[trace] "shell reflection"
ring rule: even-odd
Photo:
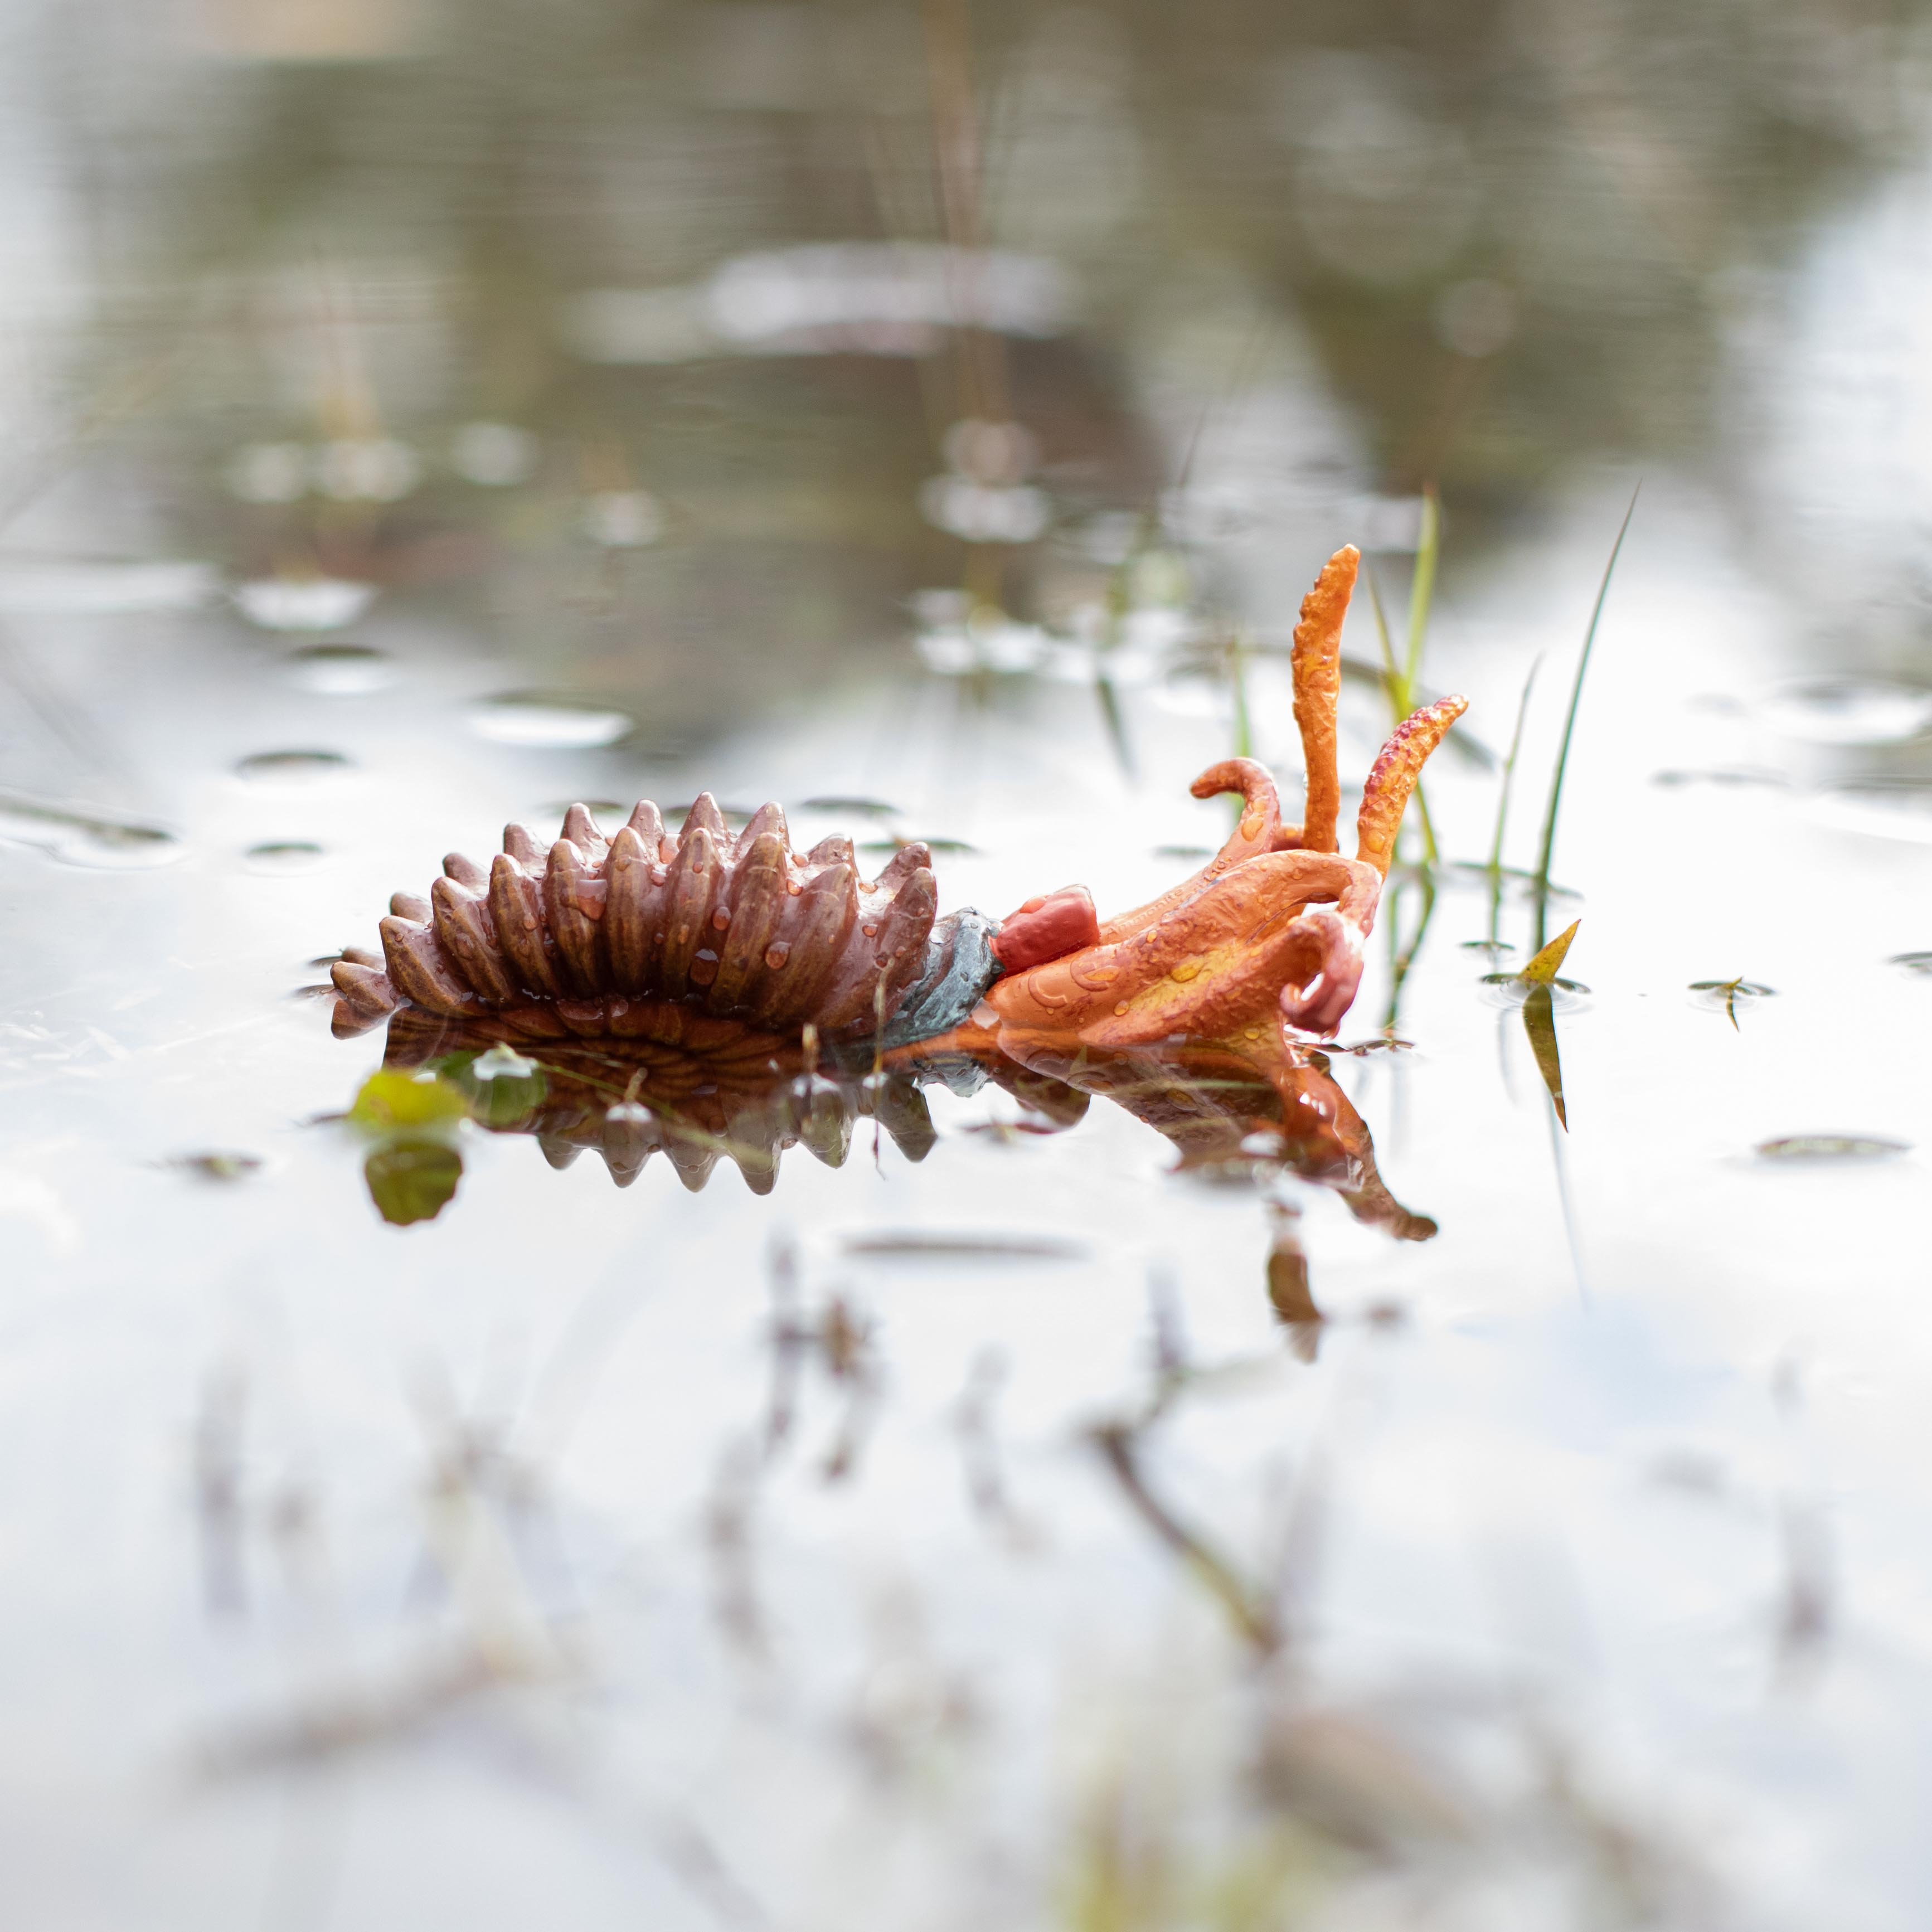
[[[992,1084],[1016,1100],[1031,1132],[1054,1134],[1078,1126],[1097,1096],[1154,1127],[1180,1154],[1175,1171],[1213,1178],[1292,1175],[1336,1191],[1356,1218],[1407,1241],[1430,1239],[1437,1226],[1396,1202],[1378,1175],[1370,1132],[1317,1050],[1299,1048],[1263,1064],[1213,1043],[1174,1043],[1132,1052],[1036,1053],[1024,1064],[971,1030],[875,1056],[862,1049],[820,1052],[815,1036],[785,1036],[667,1002],[649,1006],[652,1036],[574,1036],[536,1042],[490,1017],[442,1018],[406,1007],[388,1021],[384,1064],[389,1074],[434,1074],[438,1088],[480,1130],[534,1136],[554,1167],[597,1153],[619,1186],[629,1186],[659,1153],[688,1190],[703,1188],[722,1161],[734,1163],[754,1193],[772,1191],[785,1150],[802,1146],[827,1166],[844,1164],[860,1122],[872,1120],[909,1160],[923,1161],[938,1142],[925,1091],[937,1085],[968,1096]]]

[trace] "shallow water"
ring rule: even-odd
[[[1916,1926],[1931,1889],[1932,1543],[1922,1506],[1932,656],[1926,643],[1924,26],[1912,11],[1392,12],[210,6],[192,24],[16,5],[9,13],[3,406],[12,427],[0,534],[0,1903],[35,1927]],[[480,856],[572,802],[789,807],[800,846],[932,842],[944,902],[999,914],[1069,879],[1106,910],[1172,884],[1223,836],[1226,808],[1186,795],[1246,720],[1254,752],[1297,783],[1282,654],[1297,600],[1335,544],[1359,542],[1400,633],[1426,480],[1445,505],[1423,685],[1472,700],[1427,796],[1444,856],[1432,916],[1392,1010],[1390,931],[1414,934],[1424,880],[1388,902],[1333,1074],[1372,1133],[1380,1179],[1408,1218],[1358,1218],[1334,1186],[1251,1148],[1205,1172],[1121,1104],[1067,1124],[998,1087],[925,1090],[936,1140],[922,1160],[869,1119],[842,1167],[794,1146],[768,1194],[725,1160],[693,1192],[654,1155],[625,1186],[562,1137],[490,1130],[518,1068],[470,1068],[474,1117],[396,1148],[344,1118],[383,1052],[309,991],[453,849]],[[1582,922],[1546,1007],[1485,986],[1534,944],[1522,876],[1592,602],[1634,488],[1568,768],[1547,929]],[[1506,747],[1540,658],[1492,925],[1485,874]],[[1343,778],[1358,784],[1388,723],[1372,674],[1344,687]]]

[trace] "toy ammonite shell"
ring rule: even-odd
[[[674,838],[649,800],[608,840],[582,805],[572,806],[547,854],[520,826],[511,825],[488,870],[454,854],[428,898],[398,893],[380,926],[382,957],[346,950],[333,969],[338,1033],[362,1030],[404,1002],[444,1018],[529,1014],[533,1032],[554,1030],[530,1010],[539,1006],[578,1033],[618,1030],[631,1001],[684,1001],[782,1034],[812,1022],[825,1038],[886,1032],[888,1044],[955,1023],[995,974],[990,922],[969,910],[940,921],[928,848],[906,845],[870,883],[860,878],[850,838],[830,837],[802,856],[791,850],[782,809],[767,803],[734,838],[712,796],[700,795]]]

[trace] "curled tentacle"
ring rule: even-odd
[[[1385,877],[1394,856],[1396,836],[1406,807],[1419,780],[1422,766],[1452,724],[1467,709],[1466,699],[1451,695],[1416,711],[1395,730],[1378,754],[1366,782],[1358,819],[1358,857]]]

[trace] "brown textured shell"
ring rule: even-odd
[[[871,884],[860,880],[850,840],[827,838],[802,857],[790,850],[784,812],[767,803],[734,839],[710,794],[698,799],[674,839],[668,836],[657,806],[645,800],[608,841],[582,804],[570,807],[560,838],[545,854],[522,827],[512,824],[489,870],[452,854],[427,899],[398,893],[380,926],[382,958],[348,949],[332,969],[338,1032],[361,1031],[404,1003],[448,1018],[528,1012],[533,1026],[602,1031],[632,1000],[686,1000],[710,1013],[740,1015],[774,1030],[792,1031],[811,1022],[825,1035],[865,1030],[919,975],[938,905],[928,847],[904,846]]]

